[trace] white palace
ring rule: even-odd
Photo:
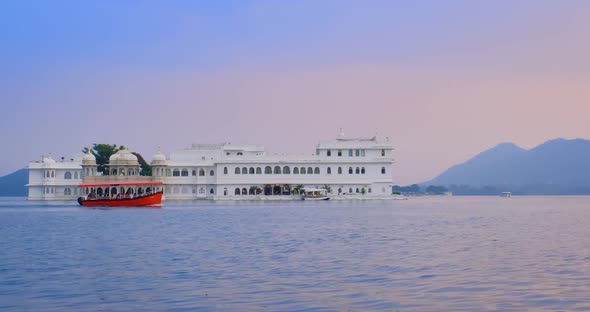
[[[109,176],[98,172],[95,157],[89,153],[67,160],[56,161],[50,157],[45,157],[40,161],[34,161],[29,164],[29,200],[71,200],[86,194],[90,190],[77,188],[78,183],[87,182],[126,181],[156,181],[163,182],[164,200],[199,199],[290,199],[295,188],[302,187],[325,188],[333,199],[350,198],[385,198],[390,196],[392,184],[393,149],[388,139],[380,141],[376,138],[348,138],[341,134],[336,139],[317,144],[315,154],[307,156],[283,155],[269,155],[263,147],[227,144],[194,144],[189,148],[176,151],[166,155],[159,150],[152,158],[152,176],[139,176],[140,168],[137,157],[128,150],[121,150],[110,157],[108,166]]]

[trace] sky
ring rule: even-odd
[[[0,175],[7,174],[46,154],[69,158],[91,143],[125,144],[149,160],[159,147],[166,153],[196,143],[226,142],[262,145],[270,152],[312,154],[318,141],[335,138],[341,127],[347,136],[388,136],[395,148],[394,182],[401,185],[427,181],[444,170],[502,142],[513,142],[527,149],[553,138],[590,138],[590,1],[501,0],[487,1],[245,1],[33,1],[0,1],[0,146]]]

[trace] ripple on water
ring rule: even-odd
[[[586,242],[590,229],[583,220],[590,220],[590,198],[532,197],[505,201],[494,198],[418,198],[401,202],[253,203],[230,203],[201,202],[164,206],[162,210],[126,209],[108,210],[82,209],[72,205],[45,206],[16,200],[0,203],[0,311],[133,311],[137,310],[200,311],[519,311],[590,311],[590,251]]]

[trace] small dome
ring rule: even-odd
[[[95,160],[95,156],[89,151],[91,150],[89,150],[84,154],[82,159],[85,160]]]
[[[96,165],[96,159],[94,155],[90,152],[90,149],[83,155],[82,160],[82,165]]]
[[[154,153],[152,164],[153,165],[161,165],[165,164],[166,160],[166,156],[158,149],[158,150],[155,155]]]
[[[165,161],[166,159],[166,157],[159,149],[158,152],[153,156],[153,160],[156,161]]]
[[[50,156],[46,156],[48,157],[43,157],[43,163],[46,164],[54,164],[57,162]]]

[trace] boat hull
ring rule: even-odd
[[[330,200],[330,197],[321,197],[317,198],[309,197],[303,197],[300,199],[304,200],[313,201],[323,201]]]
[[[150,195],[131,199],[109,199],[105,200],[101,199],[91,200],[85,200],[80,197],[77,202],[82,206],[87,207],[133,207],[156,206],[161,206],[162,192],[158,192]]]

